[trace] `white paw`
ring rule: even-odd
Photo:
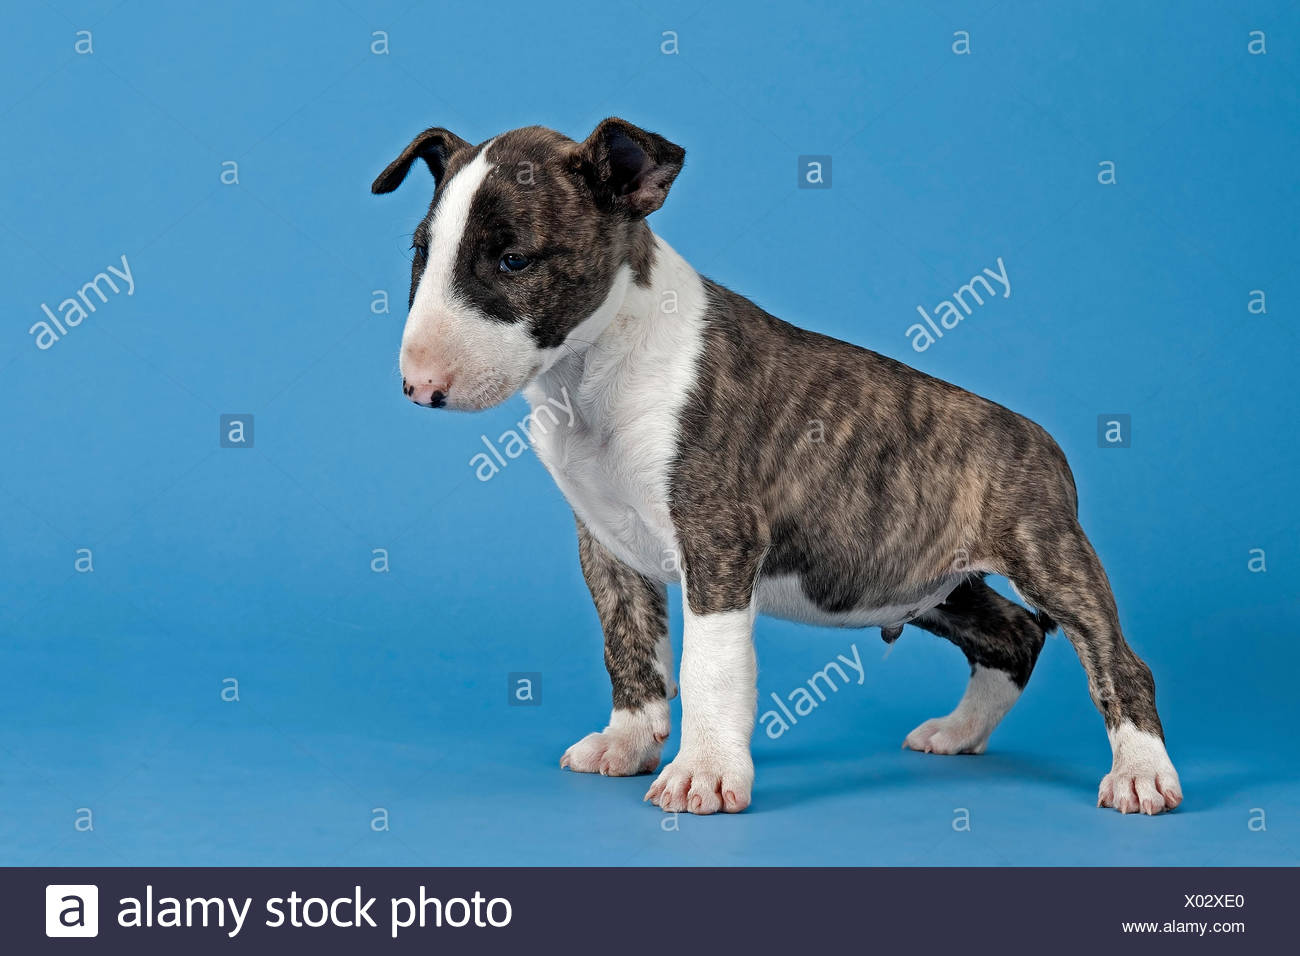
[[[946,717],[927,720],[907,735],[902,747],[928,753],[941,754],[984,753],[992,730],[985,730],[982,726],[953,714]]]
[[[671,731],[667,701],[649,705],[637,711],[614,710],[610,724],[604,731],[589,734],[570,747],[563,755],[559,765],[577,772],[594,773],[610,776],[628,776],[651,772],[658,767],[663,744]]]
[[[754,773],[752,761],[748,754],[726,758],[697,756],[682,753],[664,769],[643,798],[669,812],[688,812],[705,815],[721,811],[731,813],[741,812],[750,805]]]
[[[1133,724],[1127,722],[1109,733],[1114,754],[1112,770],[1102,779],[1098,793],[1098,806],[1112,808],[1126,814],[1139,812],[1152,815],[1176,808],[1184,800],[1179,778],[1159,737],[1137,730]]]
[[[924,722],[906,737],[902,747],[924,752],[940,754],[984,753],[993,730],[1018,699],[1021,691],[1006,672],[976,665],[962,699],[951,714]]]

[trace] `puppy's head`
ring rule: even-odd
[[[404,393],[417,404],[466,410],[484,409],[506,400],[559,358],[571,334],[576,345],[584,322],[617,307],[628,281],[647,281],[653,246],[643,218],[660,207],[685,158],[682,148],[617,118],[609,118],[580,144],[541,126],[512,130],[475,147],[441,127],[424,131],[374,180],[372,193],[388,193],[401,184],[415,160],[423,159],[434,176],[434,191],[428,212],[414,233],[410,299],[400,356]]]

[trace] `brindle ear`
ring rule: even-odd
[[[411,166],[417,158],[424,160],[433,175],[436,184],[440,182],[452,155],[457,151],[470,146],[467,142],[444,128],[430,128],[418,135],[386,169],[374,181],[371,188],[373,194],[389,193],[396,189],[406,177]]]
[[[577,154],[581,173],[591,189],[599,207],[611,211],[620,211],[635,219],[643,218],[658,209],[663,203],[670,187],[683,165],[685,150],[660,136],[644,130],[616,117],[611,117],[601,122],[593,132],[578,148]]]

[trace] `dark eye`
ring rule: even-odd
[[[499,261],[499,271],[510,273],[519,272],[529,265],[530,261],[526,256],[516,253],[507,253],[502,255]]]
[[[427,259],[428,249],[427,245],[420,243],[413,243],[412,248],[417,258],[422,260]]]

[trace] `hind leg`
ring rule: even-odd
[[[1019,535],[1022,552],[1008,559],[1006,572],[1029,603],[1053,617],[1070,638],[1087,673],[1090,695],[1104,718],[1113,753],[1113,769],[1101,781],[1097,806],[1112,807],[1123,813],[1138,812],[1153,814],[1177,807],[1182,800],[1181,783],[1165,749],[1162,726],[1156,710],[1154,681],[1150,669],[1133,651],[1122,636],[1117,609],[1104,569],[1078,523],[1073,521]]]
[[[1045,630],[1038,617],[1000,595],[978,578],[961,583],[943,603],[913,620],[913,624],[953,641],[965,654],[971,666],[971,679],[961,700],[951,715],[926,721],[908,735],[903,747],[938,754],[983,753],[994,729],[1014,704],[1029,678],[1044,641]]]

